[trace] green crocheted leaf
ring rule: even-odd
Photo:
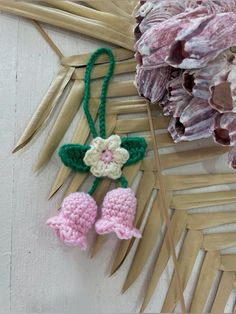
[[[83,160],[84,157],[86,152],[86,151],[91,147],[87,145],[73,144],[66,144],[62,146],[61,146],[59,150],[59,155],[63,163],[66,167],[68,167],[74,171],[79,172],[88,172],[90,168],[90,167],[85,164]]]
[[[128,151],[130,156],[128,160],[125,165],[125,166],[133,164],[143,159],[145,155],[147,149],[147,145],[146,140],[142,137],[125,137],[127,138],[122,138],[122,142],[121,147],[127,150]]]

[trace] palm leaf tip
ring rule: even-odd
[[[58,153],[64,165],[72,170],[76,172],[88,172],[90,168],[85,164],[83,160],[88,149],[89,151],[90,146],[86,145],[74,144],[66,144],[62,146],[61,146]]]

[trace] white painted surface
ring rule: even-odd
[[[30,22],[7,14],[0,14],[0,100],[2,111],[0,118],[0,138],[2,146],[0,156],[1,166],[1,183],[0,258],[0,312],[45,313],[120,313],[136,311],[139,295],[138,290],[134,287],[124,296],[120,295],[126,267],[112,278],[108,278],[109,264],[111,257],[110,253],[116,244],[115,238],[110,238],[103,251],[93,260],[88,257],[88,253],[82,253],[77,249],[68,248],[60,244],[51,231],[45,225],[46,219],[53,214],[58,206],[57,196],[52,201],[47,201],[47,196],[59,165],[59,161],[56,155],[45,169],[37,175],[33,174],[32,168],[49,128],[45,129],[31,144],[17,154],[12,155],[11,151],[19,136],[22,132],[58,69],[58,58]],[[71,33],[47,27],[45,27],[66,56],[92,50],[97,46],[95,42]],[[72,132],[72,128],[65,137],[69,140]]]
[[[4,14],[0,14],[0,102],[1,106],[0,125],[0,142],[2,146],[0,156],[1,189],[0,252],[0,313],[7,313],[74,313],[126,313],[137,312],[140,298],[142,294],[142,284],[149,265],[146,265],[145,270],[128,292],[121,297],[120,292],[128,266],[132,256],[132,252],[120,271],[111,278],[107,276],[111,259],[111,252],[117,243],[112,235],[102,251],[92,260],[88,257],[88,253],[82,253],[77,249],[68,248],[60,244],[45,225],[46,219],[53,214],[58,206],[60,195],[56,196],[53,200],[47,201],[48,192],[59,165],[59,161],[56,154],[45,169],[35,176],[32,171],[32,167],[47,134],[49,128],[45,128],[27,148],[15,155],[11,155],[11,150],[22,132],[58,69],[58,61],[57,57],[37,31],[28,21]],[[95,42],[71,33],[46,27],[49,33],[61,49],[65,55],[70,55],[90,51],[97,46]],[[147,311],[154,312],[160,310],[163,299],[166,284],[169,279],[170,272],[166,272],[161,278],[154,297]],[[205,168],[214,173],[214,167],[220,164],[219,160],[213,164],[208,162],[198,167],[203,173]],[[65,141],[71,139],[72,127],[65,137]]]

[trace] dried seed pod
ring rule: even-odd
[[[215,142],[221,145],[226,146],[235,146],[236,144],[236,114],[234,113],[226,113],[222,114],[217,114],[217,115],[214,119],[212,124],[211,129],[212,136]]]
[[[148,99],[153,103],[155,103],[162,99],[166,91],[166,87],[168,80],[169,82],[171,72],[171,68],[168,66],[155,69],[147,70],[145,69],[141,66],[137,66],[137,70],[135,82],[138,90],[139,94],[147,99]]]
[[[236,169],[236,147],[235,145],[229,153],[228,156],[228,162],[229,166],[233,169]]]
[[[195,8],[199,6],[204,6],[208,8],[210,14],[211,13],[217,13],[232,12],[236,12],[236,5],[235,0],[206,0],[208,1],[202,0],[197,0],[199,1],[193,0],[185,0],[185,5],[187,9],[191,8],[191,9]]]
[[[136,58],[138,63],[149,69],[159,67],[166,66],[165,60],[169,54],[170,49],[170,45],[174,42],[177,35],[180,31],[185,29],[190,24],[192,25],[191,20],[198,21],[197,17],[202,17],[201,21],[208,19],[207,15],[207,9],[201,7],[194,10],[182,13],[152,27],[144,33],[141,37],[136,43],[135,47],[136,51]],[[195,27],[197,28],[199,22],[195,22]]]
[[[140,7],[139,18],[142,17],[142,19],[138,26],[141,34],[145,32],[153,26],[166,20],[183,12],[184,12],[185,8],[185,7],[182,0],[168,0],[164,1],[159,1],[155,3],[153,2],[147,1],[141,8]]]
[[[226,75],[221,77],[220,78],[215,84],[210,86],[211,96],[209,100],[210,105],[214,108],[220,112],[236,112],[236,65],[233,65],[230,71],[226,77]]]
[[[219,55],[216,59],[208,63],[206,67],[199,69],[190,70],[186,70],[183,75],[183,85],[186,90],[194,96],[207,100],[211,98],[212,95],[211,88],[214,89],[214,87],[221,83],[225,81],[228,75],[231,70],[233,64],[236,61],[235,54],[229,49]]]
[[[217,57],[220,53],[229,48],[236,45],[236,14],[229,12],[231,13],[213,14],[197,19],[193,19],[191,23],[185,25],[182,31],[179,31],[173,43],[170,48],[168,57],[166,58],[166,62],[175,67],[186,69],[202,68]]]
[[[176,143],[182,141],[190,141],[205,138],[207,138],[211,136],[210,128],[213,122],[214,117],[218,113],[214,109],[210,107],[207,101],[195,97],[183,111],[179,118],[172,118],[169,125],[168,129],[173,139]]]
[[[161,106],[163,107],[163,111],[164,115],[171,115],[176,118],[180,117],[181,114],[185,107],[188,106],[192,98],[192,96],[184,89],[182,83],[183,85],[182,73],[180,76],[171,80],[167,85],[167,98],[161,102]]]

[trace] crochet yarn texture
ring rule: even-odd
[[[90,170],[92,174],[96,177],[107,177],[115,180],[120,178],[122,174],[122,168],[129,158],[129,152],[125,149],[121,147],[121,138],[117,135],[111,135],[109,138],[105,139],[98,137],[94,139],[91,143],[91,148],[87,151],[83,160],[86,165],[90,166]]]
[[[86,153],[90,148],[91,147],[87,145],[73,144],[67,144],[65,145],[64,145],[60,148],[58,153],[60,157],[63,161],[64,165],[70,168],[74,171],[79,172],[88,172],[90,168],[90,167],[86,165],[83,161],[84,158]]]
[[[114,180],[119,179],[120,183],[123,188],[127,187],[127,181],[122,175],[122,170],[124,166],[133,164],[143,159],[147,148],[147,145],[145,139],[141,137],[137,137],[121,138],[117,135],[113,135],[106,139],[106,121],[105,117],[106,111],[106,101],[109,82],[114,72],[115,60],[111,49],[105,48],[100,48],[92,54],[87,64],[84,78],[85,86],[83,105],[84,112],[90,129],[93,140],[90,145],[70,144],[63,145],[58,152],[64,165],[70,168],[74,171],[81,172],[87,172],[89,171],[96,177],[92,187],[89,192],[92,196],[100,182],[99,178],[103,177],[107,177]],[[90,89],[91,73],[97,58],[103,54],[107,54],[109,61],[109,66],[108,71],[104,78],[101,89],[99,109],[98,113],[99,125],[99,132],[97,132],[96,127],[89,109]]]
[[[146,140],[142,137],[129,137],[125,138],[122,138],[122,142],[121,147],[125,148],[129,153],[129,158],[125,165],[127,166],[135,163],[143,159],[145,155],[147,149],[147,145]],[[138,146],[137,144],[138,142]]]
[[[83,106],[84,111],[93,139],[90,145],[70,144],[63,145],[59,151],[59,155],[64,165],[78,172],[90,172],[96,177],[88,193],[79,192],[73,193],[66,198],[62,204],[61,211],[58,216],[50,218],[47,222],[48,226],[55,230],[57,235],[65,244],[75,246],[80,246],[81,250],[85,250],[87,246],[86,235],[95,222],[97,211],[97,206],[95,201],[91,196],[96,190],[101,181],[102,177],[107,177],[114,180],[119,179],[121,187],[108,192],[103,202],[101,218],[96,222],[96,231],[100,234],[115,232],[120,239],[129,239],[133,237],[141,238],[141,232],[132,226],[134,220],[137,202],[134,192],[128,187],[128,183],[126,179],[122,174],[122,170],[124,166],[133,164],[143,159],[148,145],[143,137],[133,137],[121,138],[117,135],[112,135],[106,139],[106,127],[105,114],[107,93],[108,85],[114,70],[115,63],[113,54],[111,50],[106,48],[99,48],[91,57],[86,67],[84,80],[85,84],[85,88]],[[96,60],[101,54],[107,54],[109,61],[109,69],[103,81],[101,91],[98,115],[99,121],[99,137],[95,124],[89,110],[90,87],[91,73]]]
[[[59,215],[51,218],[46,221],[47,225],[51,228],[55,230],[57,235],[61,241],[68,245],[73,246],[79,246],[82,250],[86,250],[87,244],[86,236],[89,231],[92,227],[95,221],[97,213],[97,205],[95,201],[91,196],[86,193],[81,192],[77,192],[71,194],[67,197],[63,201]]]
[[[107,193],[104,199],[102,207],[102,215],[100,219],[96,222],[95,227],[98,234],[104,234],[108,233],[115,232],[119,239],[129,239],[133,237],[140,238],[141,236],[140,231],[133,227],[133,221],[135,216],[137,201],[134,192],[129,188],[117,188]]]
[[[106,133],[105,114],[106,106],[107,92],[110,80],[113,74],[115,65],[115,61],[114,56],[111,49],[105,48],[100,48],[92,54],[90,59],[87,64],[84,79],[85,86],[84,91],[83,107],[90,129],[93,138],[96,138],[98,136],[95,124],[89,110],[90,88],[91,74],[96,60],[100,55],[105,54],[109,57],[109,68],[107,73],[104,78],[102,85],[100,96],[99,113],[98,111],[99,123],[100,135],[102,138],[106,138]]]

